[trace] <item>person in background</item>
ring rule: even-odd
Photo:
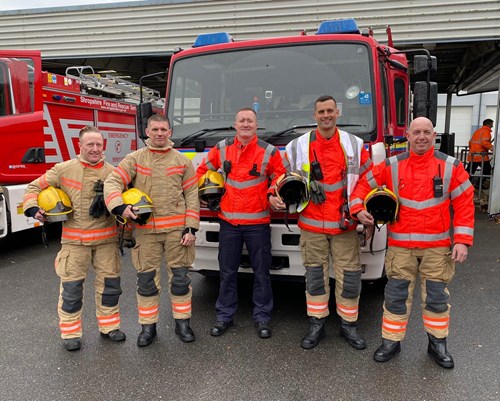
[[[490,154],[493,150],[492,137],[493,120],[489,119],[485,119],[482,126],[474,132],[469,142],[469,153],[467,159],[468,163],[466,167],[466,171],[469,172],[470,176],[473,176],[478,168],[481,168],[481,176],[491,176],[491,163],[490,165],[491,158]],[[483,188],[489,188],[484,184],[489,178],[481,180],[483,181]]]
[[[449,333],[450,311],[448,286],[455,273],[455,263],[465,261],[468,253],[468,247],[473,244],[474,218],[473,187],[461,162],[455,158],[434,150],[435,132],[431,121],[424,117],[418,117],[411,122],[407,136],[409,144],[409,152],[394,156],[375,166],[371,181],[365,178],[360,181],[353,194],[353,198],[356,203],[350,211],[364,225],[374,225],[373,217],[363,208],[363,200],[372,189],[383,186],[395,193],[399,200],[399,215],[396,221],[388,226],[388,246],[385,265],[388,280],[385,290],[382,325],[382,345],[374,352],[374,361],[387,362],[401,351],[401,341],[405,338],[417,276],[419,276],[422,296],[422,315],[424,328],[428,336],[428,352],[439,365],[445,368],[454,368],[454,361],[447,349],[447,338]],[[454,229],[451,237],[450,232],[451,224]]]

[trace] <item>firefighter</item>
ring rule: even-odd
[[[423,325],[428,335],[428,352],[439,365],[445,368],[454,368],[454,361],[447,349],[446,339],[449,331],[450,313],[448,286],[455,272],[455,262],[462,262],[467,258],[468,248],[472,244],[474,220],[473,187],[461,162],[454,158],[434,150],[435,132],[431,121],[424,117],[418,117],[411,123],[407,137],[409,144],[409,152],[394,156],[375,166],[371,183],[366,178],[361,180],[352,196],[356,203],[351,210],[352,215],[367,225],[374,225],[373,217],[362,207],[362,199],[374,188],[384,185],[399,197],[400,206],[397,220],[388,226],[388,247],[385,265],[388,280],[385,290],[385,300],[383,308],[382,333],[383,342],[374,355],[374,361],[386,362],[401,351],[400,342],[405,338],[417,276],[419,276],[423,303],[422,308]],[[453,226],[453,237],[449,237],[451,222]]]
[[[70,351],[81,349],[82,324],[83,288],[89,265],[93,266],[95,273],[94,285],[97,322],[101,335],[115,342],[125,341],[126,336],[120,329],[119,297],[121,293],[120,276],[121,265],[118,250],[117,226],[114,218],[108,214],[103,201],[102,184],[107,175],[113,171],[113,166],[104,161],[104,143],[102,134],[94,127],[88,126],[80,130],[79,137],[80,154],[74,159],[57,164],[40,177],[29,184],[24,195],[23,206],[25,215],[33,217],[42,222],[54,219],[63,220],[61,248],[55,259],[56,272],[60,279],[60,292],[58,305],[59,325],[65,348]],[[73,213],[65,214],[64,208],[55,205],[68,207],[70,201]]]
[[[302,339],[301,347],[308,350],[316,347],[325,335],[325,322],[329,312],[330,285],[329,260],[332,255],[335,279],[336,310],[341,319],[340,334],[354,349],[363,349],[367,346],[357,331],[358,309],[362,273],[359,254],[359,241],[356,229],[357,224],[349,215],[349,203],[351,193],[360,176],[364,176],[371,170],[372,162],[362,140],[337,128],[336,124],[339,113],[335,99],[330,96],[322,96],[315,101],[314,116],[318,126],[316,130],[305,134],[289,143],[285,149],[292,170],[299,170],[308,177],[310,201],[301,208],[298,224],[301,230],[300,244],[303,263],[305,267],[307,316],[309,316],[309,333]]]
[[[492,136],[493,120],[489,119],[485,119],[482,126],[474,132],[469,142],[469,153],[467,158],[468,164],[466,168],[470,175],[470,176],[474,175],[477,169],[481,168],[481,176],[487,176],[491,175],[491,166],[490,162],[491,158],[489,154],[493,149]],[[488,187],[484,186],[482,187],[486,188]]]
[[[183,342],[191,342],[196,339],[190,324],[192,305],[192,290],[189,272],[193,265],[195,252],[194,248],[195,234],[199,227],[199,205],[197,189],[197,180],[193,165],[189,159],[173,148],[173,142],[169,139],[172,135],[169,120],[160,114],[155,114],[149,118],[146,131],[147,136],[146,147],[127,155],[105,181],[104,194],[107,207],[112,214],[135,222],[136,245],[132,250],[132,260],[137,272],[137,294],[139,323],[142,328],[137,341],[139,347],[150,346],[157,333],[157,323],[159,319],[160,291],[160,268],[165,256],[172,313],[175,320],[175,332]],[[130,185],[148,195],[153,205],[150,219],[141,219],[140,210],[133,197],[125,203],[121,194]]]
[[[210,150],[196,172],[200,178],[210,170],[220,170],[225,178],[225,191],[220,201],[218,215],[220,219],[219,248],[220,287],[216,307],[216,321],[209,333],[213,336],[221,336],[233,323],[233,317],[238,305],[237,286],[237,275],[241,260],[242,248],[245,243],[254,274],[253,297],[253,316],[258,338],[270,338],[272,334],[270,323],[273,306],[273,297],[269,272],[272,260],[271,251],[270,207],[276,207],[282,204],[274,194],[276,179],[286,171],[279,151],[273,146],[257,138],[256,132],[258,124],[256,112],[250,108],[243,108],[237,112],[234,123],[236,137],[223,140]],[[208,206],[205,201],[202,206]]]

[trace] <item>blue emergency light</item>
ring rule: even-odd
[[[319,27],[316,33],[317,35],[324,34],[358,34],[360,33],[359,29],[355,20],[351,18],[352,19],[347,19],[326,21],[322,22]]]
[[[226,43],[229,43],[234,41],[232,37],[226,32],[218,32],[215,33],[200,34],[195,41],[192,47],[200,47],[210,45]]]

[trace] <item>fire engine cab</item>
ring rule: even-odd
[[[162,106],[159,93],[119,78],[95,73],[91,67],[84,66],[70,67],[64,76],[41,71],[41,52],[24,50],[14,51],[0,51],[0,239],[10,233],[40,225],[36,220],[24,216],[22,210],[22,199],[26,185],[57,163],[75,157],[78,153],[78,134],[81,128],[88,125],[95,125],[104,135],[106,160],[116,165],[131,151],[137,149],[138,143],[136,132],[136,106],[141,98],[148,102],[156,109],[161,110]]]
[[[283,151],[286,144],[293,139],[316,128],[313,112],[315,100],[322,95],[333,95],[341,112],[337,126],[360,137],[368,148],[375,163],[380,162],[393,151],[404,150],[394,145],[395,139],[403,137],[407,128],[410,114],[410,83],[406,55],[393,48],[390,30],[387,45],[377,42],[371,29],[360,30],[353,19],[322,22],[314,34],[303,32],[296,36],[236,41],[226,32],[199,35],[191,48],[177,51],[171,58],[166,95],[165,112],[172,124],[175,147],[188,156],[197,167],[211,147],[221,140],[235,135],[233,124],[236,111],[244,107],[253,107],[258,116],[258,136]],[[272,234],[273,275],[300,276],[304,275],[299,246],[299,230],[296,224],[289,224],[290,230],[286,227],[284,213],[274,213],[271,226]],[[202,209],[200,230],[197,234],[195,270],[205,273],[218,270],[217,260],[219,224],[216,216],[208,210]],[[362,226],[358,230],[361,240],[361,258],[364,280],[382,278],[386,245],[386,231],[384,227],[375,236],[371,251]],[[414,115],[436,114],[437,86],[428,80],[414,84]],[[414,68],[417,73],[428,72],[435,63],[430,56],[416,56]],[[244,257],[240,272],[249,272],[248,258]],[[293,223],[293,215],[287,219]]]

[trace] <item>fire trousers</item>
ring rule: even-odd
[[[449,293],[447,286],[455,274],[455,264],[452,260],[450,248],[444,247],[421,249],[414,249],[390,246],[387,252],[385,265],[388,281],[385,290],[385,296],[382,326],[382,337],[394,341],[400,341],[404,339],[411,309],[414,290],[418,274],[420,279],[422,302],[422,315],[424,327],[426,332],[438,338],[446,338],[448,334],[450,316]]]
[[[220,273],[220,285],[219,294],[216,304],[217,321],[231,322],[238,305],[237,282],[237,274],[240,266],[243,244],[245,244],[247,249],[254,275],[253,290],[253,321],[258,322],[270,322],[273,305],[273,296],[271,282],[269,273],[272,261],[271,250],[271,233],[269,224],[241,225],[235,226],[221,219],[219,237],[219,252],[218,256]]]
[[[119,297],[121,293],[120,276],[121,266],[117,243],[109,243],[92,246],[63,244],[55,260],[55,270],[60,279],[60,292],[58,306],[59,323],[62,339],[77,338],[82,336],[82,315],[84,282],[90,265],[94,267],[95,277],[94,281],[96,313],[99,331],[105,334],[120,327]]]
[[[336,235],[326,235],[305,230],[301,230],[300,244],[303,263],[305,267],[307,315],[319,318],[323,318],[329,315],[330,281],[330,260],[332,260],[335,278],[335,287],[336,309],[339,316],[345,321],[354,322],[358,320],[358,306],[361,289],[361,273],[359,250],[359,240],[356,230],[349,231]]]
[[[168,283],[172,312],[174,319],[187,319],[191,317],[192,305],[192,290],[189,272],[194,262],[194,244],[188,247],[181,245],[182,231],[173,231],[168,233],[156,234],[139,234],[136,238],[136,245],[132,251],[132,261],[137,271],[137,293],[139,324],[152,324],[157,322],[159,318],[160,295],[161,291],[160,280],[161,264],[165,256],[168,279]]]

